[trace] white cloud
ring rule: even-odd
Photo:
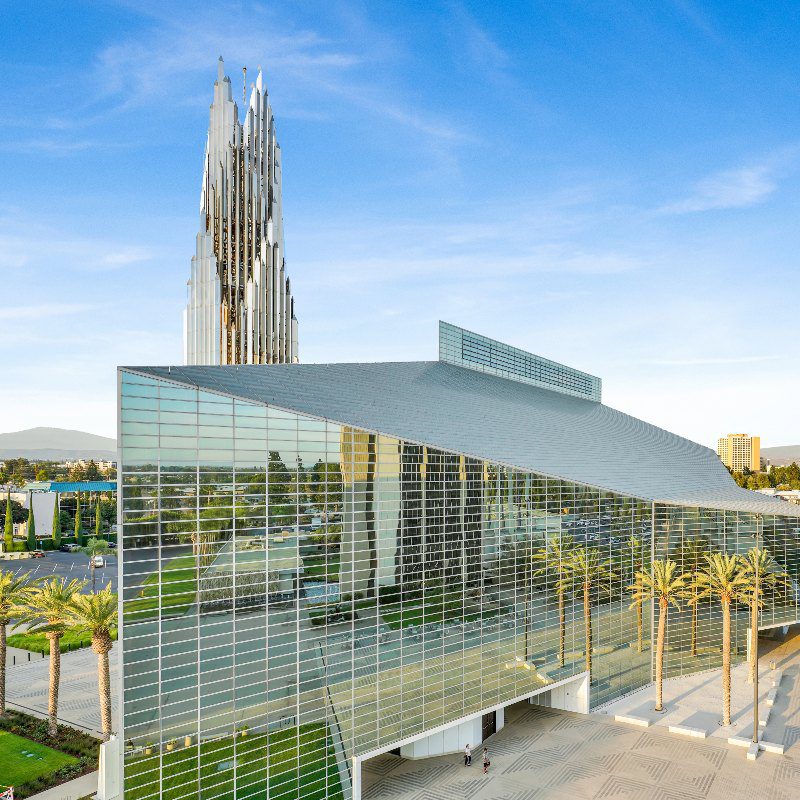
[[[661,207],[658,211],[663,214],[682,214],[712,210],[750,207],[763,202],[777,190],[780,181],[788,170],[792,168],[800,150],[797,145],[790,145],[766,157],[759,162],[736,168],[715,172],[697,182],[689,196],[684,199]]]
[[[72,314],[82,313],[91,310],[95,307],[89,304],[64,303],[44,303],[35,305],[14,306],[0,309],[0,321],[7,320],[36,320]]]
[[[58,263],[63,267],[80,271],[103,271],[120,269],[133,264],[150,261],[155,253],[149,248],[131,244],[104,237],[94,238],[69,234],[51,227],[25,221],[14,216],[0,219],[0,270],[20,270],[32,264]]]
[[[742,356],[723,357],[721,356],[715,357],[697,357],[665,359],[655,359],[642,362],[647,364],[669,366],[702,366],[723,365],[750,364],[781,360],[783,356],[775,354],[768,355]]]

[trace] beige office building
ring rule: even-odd
[[[734,471],[741,472],[746,469],[755,472],[760,470],[760,437],[756,436],[752,437],[746,434],[730,434],[725,437],[719,438],[717,451],[720,458],[727,467]]]

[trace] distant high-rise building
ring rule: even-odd
[[[196,255],[192,258],[186,309],[184,313],[184,359],[186,364],[207,365],[289,363],[298,361],[298,334],[293,299],[285,267],[281,191],[281,153],[276,138],[274,120],[260,70],[252,90],[244,122],[240,122],[230,80],[224,73],[224,63],[220,56],[210,115],[200,206],[200,228],[196,238]]]
[[[747,434],[730,434],[725,437],[719,438],[717,451],[720,458],[729,469],[740,473],[746,469],[755,472],[760,470],[760,437],[752,437]]]

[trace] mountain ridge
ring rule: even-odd
[[[800,444],[792,445],[769,447],[766,448],[762,447],[760,452],[762,457],[771,463],[776,466],[785,466],[795,462],[800,463]]]
[[[0,458],[26,458],[30,460],[51,460],[58,461],[84,459],[116,460],[116,440],[112,438],[77,430],[46,427],[36,427],[19,431],[0,433]]]

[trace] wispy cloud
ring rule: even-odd
[[[152,107],[160,101],[176,102],[177,88],[186,87],[200,75],[213,76],[217,56],[223,54],[234,89],[234,96],[241,104],[242,88],[241,64],[248,66],[248,84],[255,75],[257,66],[268,56],[265,75],[268,84],[276,76],[289,99],[287,114],[296,118],[323,120],[327,117],[318,107],[320,100],[341,100],[430,137],[447,141],[470,140],[465,131],[441,115],[423,108],[394,84],[378,78],[385,56],[371,51],[366,41],[361,48],[351,40],[345,44],[326,34],[304,27],[295,28],[283,17],[279,22],[269,10],[255,6],[249,12],[246,26],[229,14],[206,10],[192,19],[159,16],[145,34],[124,39],[103,49],[96,57],[94,81],[100,98],[119,112],[147,105]],[[299,93],[306,101],[293,112],[291,103],[296,101]]]
[[[643,362],[652,365],[686,367],[691,366],[728,365],[760,363],[780,360],[784,356],[772,354],[767,355],[744,356],[722,357],[699,357],[667,359],[654,359]]]
[[[663,214],[681,214],[706,211],[749,207],[763,202],[777,190],[780,180],[796,161],[800,149],[796,146],[790,146],[755,163],[736,168],[719,171],[711,174],[697,182],[689,196],[682,200],[662,206],[658,211]]]
[[[63,267],[80,271],[108,271],[121,269],[128,266],[149,261],[153,258],[154,252],[149,248],[101,236],[96,237],[76,236],[45,226],[26,222],[14,216],[0,219],[0,270],[19,270],[35,264],[59,263]]]
[[[21,137],[17,136],[13,141],[0,142],[0,150],[7,152],[59,156],[63,156],[82,152],[98,145],[95,141],[87,140],[51,138],[33,138]]]
[[[470,14],[461,2],[449,2],[448,7],[461,45],[460,50],[474,65],[491,74],[493,78],[505,77],[505,72],[511,61],[509,53],[497,43],[496,39]]]
[[[0,309],[0,321],[23,320],[36,320],[86,312],[92,310],[93,306],[89,304],[63,303],[43,303],[34,305],[18,306]]]

